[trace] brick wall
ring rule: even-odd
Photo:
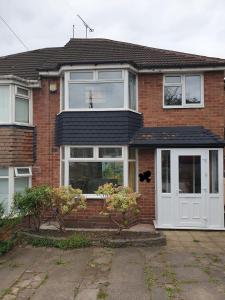
[[[203,108],[163,109],[163,74],[145,74],[139,75],[139,111],[144,113],[144,126],[152,127],[188,125],[200,125],[211,130],[215,133],[223,137],[224,131],[224,88],[223,90],[224,82],[223,80],[224,76],[223,70],[218,72],[206,72],[204,75],[204,97],[205,107]]]
[[[13,126],[0,126],[0,167],[19,166],[28,166],[33,165],[34,151],[33,145],[34,133],[34,129],[30,127],[21,127],[11,125]]]
[[[60,84],[58,79],[51,79],[56,82],[57,86],[57,92],[53,93],[49,93],[49,86],[50,80],[44,78],[41,83],[41,89],[34,89],[33,92],[34,126],[36,126],[37,143],[36,150],[36,160],[35,164],[33,168],[33,179],[32,181],[33,185],[47,184],[55,186],[59,186],[60,171],[59,164],[60,166],[59,148],[55,146],[55,121],[57,113],[59,113],[60,109]]]

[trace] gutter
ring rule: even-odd
[[[26,86],[27,87],[36,88],[34,87],[39,87],[41,86],[40,81],[41,80],[35,80],[25,79],[21,77],[13,75],[0,75],[0,81],[6,81],[10,83],[22,84]]]

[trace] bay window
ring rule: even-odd
[[[66,110],[89,110],[93,109],[97,110],[116,109],[120,110],[123,109],[129,109],[136,110],[136,75],[127,70],[113,69],[111,70],[80,70],[68,72],[65,72],[64,85],[65,94],[61,96],[63,97],[61,107]]]
[[[202,107],[204,103],[203,87],[203,75],[197,74],[188,74],[184,75],[164,75],[164,108],[171,108],[176,107],[174,108]]]
[[[14,167],[4,168],[0,167],[0,203],[2,203],[4,210],[4,211],[6,215],[10,213],[13,202],[13,197],[14,193],[18,192],[22,192],[27,188],[31,186],[31,175],[32,177],[31,167],[30,167],[12,168]]]
[[[32,124],[31,115],[31,111],[32,107],[31,102],[31,91],[26,88],[11,84],[11,85],[0,84],[0,123],[7,124],[17,123],[18,124],[28,125]]]
[[[85,194],[90,197],[95,197],[94,193],[100,185],[107,183],[112,183],[119,186],[122,185],[129,186],[134,190],[136,190],[136,151],[134,148],[132,154],[127,146],[66,146],[61,148],[61,185],[70,185],[75,188],[80,188],[83,192]]]

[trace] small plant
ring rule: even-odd
[[[2,203],[0,203],[0,220],[3,218],[4,214],[4,208]]]
[[[102,289],[100,289],[97,295],[97,299],[107,299],[108,296],[107,292]]]
[[[86,203],[85,198],[82,194],[82,191],[79,189],[75,189],[70,186],[65,186],[57,188],[53,188],[51,194],[52,205],[53,215],[54,219],[56,220],[58,224],[58,228],[61,232],[65,231],[65,217],[71,213],[73,211],[77,211],[81,209],[86,209]]]
[[[25,192],[15,193],[14,198],[14,210],[19,213],[22,217],[29,215],[33,218],[34,227],[36,231],[39,231],[40,229],[41,224],[43,220],[44,214],[49,207],[50,207],[51,201],[50,194],[51,196],[51,188],[47,186],[36,186],[38,187],[27,188]]]
[[[105,198],[105,204],[103,210],[99,213],[109,216],[110,220],[116,225],[118,229],[118,233],[121,233],[122,230],[127,227],[128,223],[128,215],[140,213],[139,212],[137,200],[140,196],[140,194],[133,192],[130,188],[122,186],[117,187],[110,183],[106,183],[98,188],[96,192],[97,195],[103,195]]]

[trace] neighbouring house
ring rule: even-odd
[[[88,206],[86,210],[68,217],[68,224],[72,226],[94,226],[107,227],[111,225],[106,217],[98,214],[103,204],[102,199],[94,194],[98,186],[108,182],[120,185],[128,185],[141,194],[139,215],[130,219],[130,223],[154,223],[157,228],[179,228],[224,229],[223,179],[225,107],[224,81],[225,59],[201,56],[159,49],[106,39],[72,39],[63,47],[47,48],[6,56],[0,58],[0,199],[9,213],[14,193],[32,185],[48,184],[53,186],[68,185],[82,189],[87,198]]]

